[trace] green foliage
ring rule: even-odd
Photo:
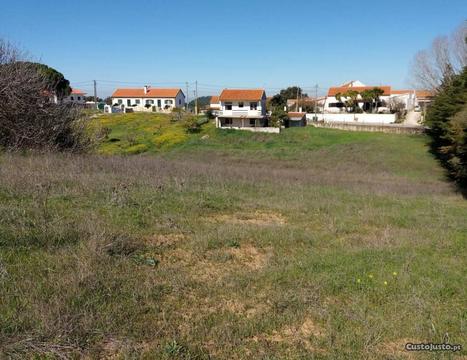
[[[432,138],[432,149],[442,161],[449,171],[450,175],[465,189],[467,182],[467,115],[467,66],[461,74],[453,76],[451,80],[443,84],[427,112],[426,123],[430,128],[429,133]]]
[[[374,89],[369,89],[363,90],[360,94],[363,100],[366,102],[370,103],[370,111],[373,112],[377,110],[379,99],[380,101],[380,96],[384,94],[384,90],[380,88],[376,87],[372,88]]]
[[[31,63],[37,67],[37,71],[42,75],[43,75],[49,85],[47,90],[55,92],[58,98],[62,98],[68,96],[71,92],[70,82],[65,78],[63,74],[52,68],[44,64],[38,63]],[[32,64],[26,62],[24,64]]]
[[[303,93],[303,91],[300,87],[294,86],[281,90],[280,93],[273,96],[270,101],[269,104],[272,109],[278,108],[282,108],[287,104],[287,100],[290,99],[296,99],[298,95],[298,97],[305,97],[309,96],[305,93]]]
[[[274,127],[279,127],[283,125],[284,125],[288,118],[288,115],[283,109],[279,108],[275,108],[272,112],[270,120],[270,125]]]
[[[192,133],[199,132],[201,127],[197,117],[195,116],[189,115],[188,117],[187,115],[183,121],[183,125],[187,132]]]
[[[351,112],[356,112],[356,109],[358,105],[357,99],[359,95],[359,92],[354,90],[347,90],[343,95],[345,98],[346,96],[346,101],[344,103],[347,109],[351,109],[353,111]]]
[[[209,106],[211,100],[211,96],[200,96],[202,97],[198,97],[198,110]],[[196,109],[195,108],[196,99],[194,99],[190,101],[188,105],[188,109],[192,110]]]

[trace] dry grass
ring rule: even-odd
[[[307,150],[299,159],[265,156],[245,156],[245,149],[217,154],[210,150],[181,152],[159,156],[112,157],[41,154],[3,154],[0,159],[0,349],[3,356],[18,359],[35,357],[63,358],[234,359],[311,358],[401,358],[399,338],[439,342],[447,332],[452,343],[462,342],[465,301],[465,243],[467,204],[442,178],[442,171],[428,154],[419,138],[401,138],[414,155],[407,161],[396,151],[401,145],[391,135],[374,141]],[[377,152],[386,145],[387,153]]]

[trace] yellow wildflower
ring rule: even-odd
[[[357,279],[357,283],[361,283],[361,279]]]
[[[371,274],[367,276],[371,279],[373,278],[373,275]]]
[[[387,286],[388,284],[388,282],[386,281],[384,281],[384,285]]]
[[[397,276],[397,272],[393,272],[392,274],[393,276]]]

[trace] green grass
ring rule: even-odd
[[[106,357],[161,359],[345,359],[399,359],[408,355],[403,349],[405,342],[465,343],[467,203],[445,179],[443,170],[429,153],[425,136],[347,132],[317,128],[287,129],[279,135],[216,130],[208,123],[199,133],[189,134],[178,124],[161,115],[126,114],[100,119],[111,131],[98,153],[128,155],[135,146],[146,145],[145,154],[129,156],[103,155],[1,155],[0,166],[0,353],[8,358]],[[451,358],[452,354],[422,353],[418,358]],[[165,134],[184,141],[152,142]]]

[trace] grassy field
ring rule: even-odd
[[[405,342],[459,343],[466,347],[466,277],[467,203],[444,178],[443,170],[429,153],[425,136],[349,132],[314,128],[288,129],[278,135],[215,130],[209,123],[197,134],[187,134],[178,124],[161,115],[120,115],[95,119],[110,130],[107,138],[94,155],[36,154],[2,154],[0,158],[0,352],[5,358],[32,358],[255,359],[357,359],[453,358],[451,354],[404,352]],[[129,154],[145,151],[145,155],[119,156],[101,154]]]

